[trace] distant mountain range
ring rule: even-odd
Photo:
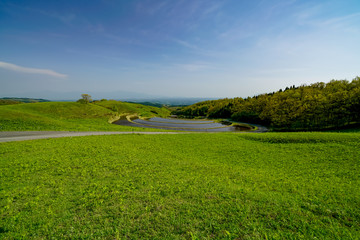
[[[214,98],[151,98],[147,99],[124,99],[123,101],[138,103],[145,105],[160,107],[164,105],[171,106],[186,106],[194,104],[200,102],[208,100],[217,100]]]

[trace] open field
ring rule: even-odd
[[[57,102],[31,103],[11,105],[6,105],[0,106],[0,131],[89,131],[160,131],[156,130],[115,125],[109,123],[117,118],[120,114],[136,114],[142,116],[165,116],[170,113],[168,110],[131,103],[126,103],[115,101],[102,101],[97,103],[87,104],[82,104],[74,102]]]
[[[235,134],[231,133],[186,135],[128,135],[77,137],[5,143],[0,143],[0,179],[1,183],[0,196],[1,217],[0,238],[7,239],[77,238],[100,239],[290,239],[360,239],[360,133],[293,133]]]

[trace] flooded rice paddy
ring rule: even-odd
[[[154,117],[147,120],[139,119],[135,119],[131,121],[125,120],[119,120],[113,123],[116,124],[137,127],[149,128],[153,128],[167,130],[193,131],[200,132],[228,132],[243,131],[247,131],[251,130],[250,128],[242,127],[241,128],[232,126],[225,125],[214,121],[208,120],[193,120],[170,118],[164,118]]]

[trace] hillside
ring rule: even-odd
[[[169,115],[169,111],[165,108],[161,108],[153,106],[147,106],[142,104],[117,101],[113,100],[104,100],[102,101],[95,101],[94,104],[108,109],[112,111],[117,112],[120,114],[127,113],[132,114],[136,114],[140,115],[144,117],[150,117],[154,115],[161,116],[165,117]]]
[[[122,114],[136,114],[142,116],[164,116],[170,112],[165,109],[161,109],[153,107],[144,106],[139,104],[124,103],[115,101],[104,101],[104,102],[84,104],[73,102],[54,102],[32,103],[9,105],[4,105],[0,106],[0,131],[12,131],[35,130],[61,130],[65,131],[69,130],[74,131],[105,131],[109,130],[114,131],[130,131],[135,128],[109,124],[109,121],[114,120]]]
[[[321,82],[312,84],[308,86],[304,85],[298,87],[292,86],[276,92],[258,95],[253,97],[241,98],[225,99],[201,102],[193,105],[178,109],[172,113],[189,117],[205,116],[211,118],[230,118],[235,121],[264,124],[271,127],[276,130],[315,130],[346,126],[360,122],[360,76],[350,82],[346,80],[333,80],[328,83]]]

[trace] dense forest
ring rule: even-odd
[[[360,77],[357,77],[350,82],[346,80],[333,80],[327,83],[320,82],[309,85],[293,86],[272,93],[262,94],[252,97],[214,100],[202,102],[182,108],[177,109],[172,113],[186,117],[193,117],[204,116],[210,118],[229,118],[235,121],[263,124],[279,130],[312,130],[336,127],[342,127],[351,124],[360,122]]]

